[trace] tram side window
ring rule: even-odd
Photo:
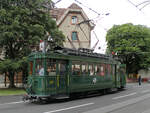
[[[110,63],[108,66],[108,74],[111,75],[112,71]]]
[[[115,65],[111,65],[111,69],[112,69],[111,73],[114,77],[115,73]]]
[[[35,69],[36,75],[38,75],[43,76],[44,74],[44,63],[42,59],[37,59],[36,62],[36,66],[35,67],[36,71]]]
[[[58,66],[59,74],[61,75],[65,75],[67,70],[66,69],[66,62],[64,61],[59,61]]]
[[[95,67],[95,71],[96,75],[100,75],[100,65],[96,65]]]
[[[33,71],[33,62],[30,62],[29,65],[29,75],[32,75]]]
[[[89,74],[90,76],[94,75],[94,65],[89,65]]]
[[[56,60],[54,59],[47,59],[47,64],[46,68],[47,66],[46,74],[49,75],[56,75]]]
[[[99,68],[100,70],[100,74],[99,72],[100,76],[104,76],[105,74],[105,64],[101,64]]]
[[[88,75],[88,64],[84,63],[82,65],[82,75]]]
[[[99,75],[100,71],[100,69],[99,65],[95,65],[94,70],[95,68],[95,75]]]
[[[80,68],[81,66],[79,62],[72,62],[72,75],[80,75]]]
[[[111,73],[111,65],[110,64],[106,64],[106,68],[105,68],[107,75],[110,75]]]

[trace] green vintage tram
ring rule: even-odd
[[[93,51],[88,49],[81,49],[75,50],[64,48],[55,48],[55,50],[44,53],[40,52],[36,52],[29,55],[29,75],[28,77],[26,90],[27,94],[24,99],[47,99],[52,98],[69,97],[79,93],[82,93],[94,91],[100,91],[106,89],[110,89],[124,88],[126,84],[126,80],[125,65],[121,64],[118,60],[113,59],[113,57],[101,54],[93,53]]]

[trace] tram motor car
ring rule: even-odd
[[[23,100],[37,100],[57,98],[69,98],[76,95],[82,93],[86,94],[85,93],[93,91],[111,90],[113,89],[124,88],[126,85],[126,65],[122,64],[116,59],[111,56],[102,54],[94,53],[92,50],[88,49],[81,48],[77,50],[70,49],[66,48],[62,48],[58,47],[60,48],[56,48],[52,51],[42,52],[35,52],[31,53],[28,57],[29,65],[29,75],[27,81],[26,90],[27,94],[23,97]]]

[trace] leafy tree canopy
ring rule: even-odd
[[[150,56],[149,58],[150,52],[150,29],[145,26],[141,25],[134,25],[130,23],[126,24],[120,25],[114,25],[107,33],[106,39],[108,44],[108,48],[107,51],[112,52],[113,52],[117,53],[118,57],[119,57],[121,62],[126,64],[127,65],[127,69],[128,73],[137,73],[139,69],[145,69],[149,67],[150,61]]]
[[[47,34],[50,34],[55,42],[59,45],[63,45],[64,38],[65,38],[62,32],[58,30],[56,23],[50,16],[49,12],[45,7],[44,2],[49,3],[52,1],[48,0],[1,0],[0,3],[0,47],[3,48],[5,57],[4,56],[5,61],[1,62],[0,66],[7,67],[9,72],[11,71],[13,72],[9,73],[9,79],[15,73],[16,67],[21,66],[20,64],[20,60],[21,60],[21,62],[23,57],[28,55],[31,51],[31,46],[39,44],[40,40],[47,40],[48,36]],[[13,62],[6,66],[7,62],[11,62],[9,61]],[[1,69],[5,69],[7,68],[3,68]]]

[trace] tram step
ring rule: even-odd
[[[65,99],[70,97],[66,95],[65,95],[60,95],[55,98],[57,99]]]

